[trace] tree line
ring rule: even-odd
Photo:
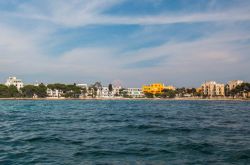
[[[43,98],[48,97],[47,93],[47,89],[55,90],[59,90],[62,91],[62,97],[73,98],[80,98],[78,97],[82,94],[84,94],[87,92],[86,89],[76,86],[76,84],[70,84],[70,85],[55,83],[57,84],[49,84],[46,86],[42,83],[37,86],[33,85],[27,85],[25,86],[19,90],[18,90],[16,86],[12,85],[11,86],[7,86],[2,84],[0,84],[0,98],[30,98],[34,97]]]
[[[57,83],[53,84],[48,84],[47,86],[42,83],[37,86],[33,85],[27,85],[22,88],[19,91],[14,85],[8,86],[1,84],[0,85],[0,98],[31,98],[35,96],[35,97],[42,98],[48,97],[47,93],[47,89],[56,90],[54,89],[58,90],[62,92],[62,97],[71,98],[79,98],[81,94],[82,95],[85,96],[86,94],[90,97],[94,97],[93,98],[98,96],[98,90],[100,91],[102,90],[102,86],[101,82],[97,82],[92,85],[89,86],[88,89],[82,88],[75,85],[77,84],[69,84],[69,85]],[[182,87],[184,88],[178,88],[175,90],[165,89],[160,93],[155,94],[149,93],[144,93],[146,98],[151,98],[155,97],[160,98],[173,98],[177,96],[180,97],[184,97],[188,94],[190,96],[195,96],[199,97],[202,96],[202,92],[197,92],[195,88],[186,88]],[[250,91],[250,83],[243,83],[230,91],[226,88],[225,87],[226,92],[226,96],[243,96],[244,94],[248,94]],[[126,89],[122,88],[116,96],[129,97]],[[110,92],[113,90],[113,86],[110,83],[108,87]]]

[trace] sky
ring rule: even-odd
[[[197,87],[205,81],[214,80],[220,83],[225,83],[230,80],[239,79],[250,82],[250,1],[246,0],[69,0],[7,0],[0,0],[0,82],[4,83],[8,76],[16,76],[26,83],[40,82],[49,83],[86,83],[90,84],[100,80],[104,86],[115,81],[126,87],[140,87],[144,84],[159,82],[169,85],[192,87]]]

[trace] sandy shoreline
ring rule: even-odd
[[[234,98],[236,99],[230,98],[171,98],[173,99],[168,98],[164,99],[165,98],[0,98],[0,100],[174,100],[179,101],[177,100],[195,101],[200,100],[209,101],[250,101],[249,97],[248,99]]]

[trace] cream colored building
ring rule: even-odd
[[[228,90],[231,91],[231,90],[236,88],[237,86],[242,84],[244,82],[241,80],[231,80],[233,81],[229,81],[227,84]]]
[[[208,81],[201,85],[203,95],[210,96],[225,96],[225,85],[223,84],[219,84],[214,81]]]

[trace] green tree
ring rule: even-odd
[[[35,95],[34,94],[38,93],[37,92],[37,87],[33,85],[28,85],[24,86],[21,90],[22,92],[22,96],[24,97],[31,98]]]
[[[150,93],[146,93],[148,92],[144,93],[145,97],[148,98],[153,98],[154,96],[154,94]]]
[[[12,85],[11,85],[8,87],[9,97],[20,97],[21,95],[16,86]]]
[[[82,93],[85,92],[86,94],[86,89],[82,89],[81,87],[76,86],[75,82],[74,84],[69,84],[69,85],[57,83],[55,84],[51,84],[47,85],[47,89],[48,88],[52,90],[58,90],[63,91],[64,94],[63,95],[64,97],[71,98],[79,98]]]
[[[65,97],[75,98],[79,98],[79,97],[81,93],[81,88],[76,86],[76,84],[72,84],[74,85],[67,85],[67,89],[66,92]]]
[[[10,97],[9,94],[9,90],[7,86],[2,84],[0,84],[0,97],[2,98],[6,98]]]
[[[109,84],[108,86],[109,92],[112,92],[113,91],[113,87],[112,84]]]
[[[176,95],[177,93],[180,97],[184,97],[183,96],[186,92],[186,91],[185,87],[181,87],[183,88],[177,88],[176,91]]]
[[[154,96],[158,98],[161,98],[162,97],[162,93],[156,93]]]
[[[168,89],[164,89],[162,92],[161,96],[164,98],[174,98],[176,95],[176,91]]]
[[[36,89],[36,93],[35,91],[36,95],[40,98],[44,98],[47,97],[47,88],[42,82]]]
[[[119,88],[119,94],[117,94],[117,96],[121,96],[125,98],[126,98],[130,97],[128,96],[128,92],[125,88],[121,88],[120,90]]]

